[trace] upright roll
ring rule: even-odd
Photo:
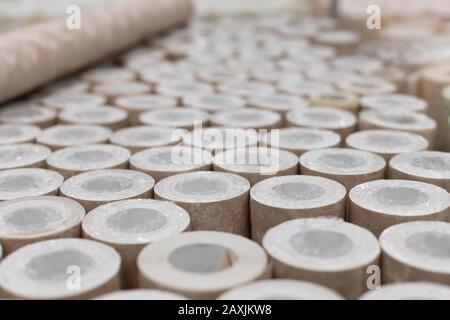
[[[429,282],[398,282],[400,283],[386,284],[378,289],[369,291],[358,298],[361,300],[450,300],[450,287],[448,286],[438,284]]]

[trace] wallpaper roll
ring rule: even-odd
[[[129,0],[98,10],[81,13],[81,29],[67,29],[66,20],[69,16],[37,24],[6,33],[0,36],[0,89],[0,103],[24,93],[60,76],[76,71],[107,56],[124,49],[145,38],[187,21],[190,16],[192,9],[191,0]]]

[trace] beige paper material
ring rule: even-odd
[[[35,88],[60,76],[76,71],[105,57],[127,48],[138,41],[186,21],[191,13],[191,2],[187,0],[128,0],[116,5],[90,12],[83,12],[81,16],[81,29],[69,30],[66,25],[66,19],[59,19],[41,23],[3,34],[0,39],[0,55],[4,58],[0,64],[1,73],[0,78],[0,101],[5,101]]]

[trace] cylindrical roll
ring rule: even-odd
[[[139,116],[139,122],[144,125],[155,126],[170,127],[191,130],[196,126],[208,126],[209,122],[209,114],[205,112],[197,110],[185,108],[170,108],[165,110],[163,109],[151,111],[143,113]]]
[[[84,93],[88,92],[91,88],[91,84],[76,77],[70,76],[67,78],[58,79],[51,82],[44,87],[43,91],[47,93],[53,94],[62,93]]]
[[[313,219],[296,219],[281,224],[269,230],[263,240],[263,245],[274,263],[274,274],[276,278],[290,278],[311,281],[333,289],[347,298],[353,299],[358,297],[367,290],[367,267],[371,265],[378,265],[380,250],[377,239],[368,231],[362,228],[335,218],[315,218]]]
[[[307,152],[300,157],[300,170],[301,174],[325,177],[340,183],[349,191],[354,187],[362,183],[374,180],[383,179],[385,176],[386,162],[382,157],[368,152],[357,150],[341,148],[329,148],[331,149],[314,150]]]
[[[127,169],[131,154],[129,150],[118,146],[103,144],[96,144],[92,145],[88,145],[65,148],[57,151],[47,158],[47,162],[48,168],[61,173],[66,179],[83,172],[105,169]]]
[[[238,109],[246,107],[246,101],[238,97],[231,96],[212,93],[207,93],[205,94],[193,94],[186,97],[183,101],[185,106],[190,108],[208,112],[215,112],[233,109]]]
[[[227,70],[226,68],[218,68],[214,67],[212,68],[202,68],[196,73],[199,81],[212,85],[217,86],[223,83],[237,82],[248,81],[248,75],[244,72],[239,73]]]
[[[324,82],[306,80],[302,81],[298,81],[297,79],[290,79],[288,78],[278,83],[278,90],[283,93],[291,95],[298,96],[306,98],[310,98],[312,96],[320,94],[332,94],[336,92],[336,88],[328,83]]]
[[[392,112],[387,111],[383,112],[371,111],[362,111],[359,115],[359,123],[358,125],[360,130],[382,129],[403,131],[416,133],[421,135],[426,138],[431,145],[433,145],[437,127],[436,123],[432,118],[420,113],[411,112],[405,113],[404,111]]]
[[[77,109],[80,107],[90,107],[101,106],[105,104],[106,100],[104,96],[85,93],[59,93],[46,96],[42,99],[42,104],[47,107],[60,111],[73,109]]]
[[[4,145],[20,143],[24,143],[35,142],[36,138],[42,131],[37,127],[32,125],[8,124],[0,124],[0,145]]]
[[[225,95],[229,95],[239,97],[246,99],[250,98],[256,93],[269,95],[275,93],[275,88],[271,85],[263,83],[248,81],[237,81],[229,83],[224,83],[218,86],[218,92]]]
[[[139,152],[132,156],[130,160],[130,168],[136,170],[144,172],[152,176],[155,180],[157,182],[167,177],[178,174],[196,171],[210,171],[212,166],[212,156],[210,152],[202,149],[183,146],[170,146],[150,149]]]
[[[58,195],[58,190],[64,179],[63,176],[56,172],[44,169],[36,168],[24,168],[20,169],[16,169],[0,171],[0,201],[36,196],[51,195]]]
[[[172,203],[163,201],[139,199],[141,200],[127,200],[106,204],[98,207],[87,214],[82,223],[83,237],[105,243],[115,248],[122,258],[122,265],[123,279],[122,284],[124,288],[136,288],[138,284],[137,277],[138,272],[136,261],[139,253],[143,247],[150,243],[156,242],[184,231],[188,228],[190,221],[188,213],[180,207]]]
[[[354,133],[348,136],[346,140],[346,145],[352,148],[370,152],[377,154],[381,156],[388,161],[394,156],[398,154],[424,150],[429,147],[429,142],[423,137],[417,134],[413,133],[390,130],[367,130]]]
[[[81,236],[81,230],[80,225],[85,213],[84,208],[76,202],[68,198],[52,196],[44,196],[40,197],[33,197],[21,199],[11,200],[0,203],[0,241],[2,244],[6,255],[26,245],[45,240],[60,238],[77,238]]]
[[[396,86],[392,83],[386,80],[380,78],[372,77],[360,77],[356,79],[345,80],[337,84],[338,88],[343,91],[351,93],[359,96],[378,95],[391,94],[396,92],[397,90]]]
[[[253,108],[271,111],[276,112],[283,116],[283,120],[289,111],[306,109],[308,107],[308,103],[304,98],[289,95],[277,94],[273,94],[271,95],[256,95],[252,97],[248,100],[248,105]]]
[[[287,114],[287,124],[291,126],[304,127],[308,127],[331,130],[341,135],[342,139],[346,137],[350,134],[355,131],[357,122],[356,116],[351,112],[328,107],[315,107],[300,111],[292,111]]]
[[[51,154],[51,150],[47,147],[35,144],[14,144],[12,145],[0,145],[0,170],[22,168],[46,168],[46,160]]]
[[[33,103],[24,101],[10,104],[3,106],[0,110],[0,123],[15,124],[30,125],[34,125],[40,128],[46,128],[55,124],[56,123],[57,113],[55,110],[52,110]]]
[[[169,301],[178,300],[186,300],[187,298],[178,294],[166,291],[159,290],[143,289],[135,289],[133,290],[126,290],[113,292],[109,294],[103,295],[96,298],[96,300],[113,300],[122,301],[131,300],[136,301],[136,300],[140,301],[145,300],[171,300]]]
[[[269,129],[280,128],[282,123],[282,118],[278,113],[271,111],[254,109],[252,108],[245,108],[241,109],[218,112],[212,115],[211,119],[211,123],[213,126],[233,128],[254,129]]]
[[[433,151],[421,151],[397,155],[392,158],[389,163],[389,179],[397,179],[416,180],[440,186],[450,192],[450,154],[445,152]]]
[[[341,143],[341,136],[333,131],[310,128],[301,128],[293,127],[291,128],[284,128],[279,130],[279,135],[274,137],[270,133],[262,135],[260,139],[260,143],[262,146],[266,146],[283,149],[291,152],[299,156],[309,150],[336,147]]]
[[[95,85],[93,89],[93,92],[98,95],[106,98],[107,102],[113,103],[115,99],[125,96],[130,96],[147,94],[151,93],[152,89],[150,85],[144,83],[138,82],[119,82],[115,83],[103,83]]]
[[[79,202],[85,208],[87,212],[99,206],[109,202],[137,198],[147,198],[151,197],[153,193],[154,179],[146,174],[137,171],[117,169],[111,169],[109,170],[101,170],[82,173],[70,178],[63,183],[60,188],[61,195],[71,198]]]
[[[262,180],[275,176],[293,175],[298,174],[298,157],[294,154],[290,152],[276,148],[256,147],[232,149],[216,154],[214,158],[213,169],[215,171],[233,173],[241,176],[245,178],[249,181],[251,186]]]
[[[333,93],[328,93],[315,95],[311,96],[310,101],[311,105],[316,106],[324,106],[336,108],[348,111],[355,113],[358,111],[359,105],[359,100],[358,96],[350,93],[342,92],[335,92]]]
[[[108,141],[113,134],[112,130],[104,127],[92,125],[57,125],[44,130],[37,137],[37,142],[46,146],[47,146],[53,150],[57,150],[62,148],[83,145],[104,143]]]
[[[313,38],[316,43],[333,47],[337,52],[339,54],[350,54],[355,52],[361,40],[360,34],[354,31],[350,30],[327,30],[319,33]]]
[[[138,126],[136,127],[132,127],[121,129],[113,134],[110,140],[111,143],[117,145],[127,148],[133,153],[141,151],[145,149],[151,148],[174,145],[180,142],[187,133],[187,131],[183,129],[168,128],[164,127]]]
[[[247,180],[239,176],[233,174],[214,172],[194,172],[176,175],[164,179],[157,183],[155,187],[155,199],[162,199],[174,202],[185,209],[191,216],[191,230],[208,230],[229,232],[247,236],[249,231],[249,223],[248,200],[250,185]]]
[[[390,94],[388,95],[384,95],[366,96],[361,99],[361,105],[363,109],[368,109],[381,112],[425,112],[428,107],[428,103],[424,100],[417,97],[411,95],[395,94]]]
[[[87,71],[81,74],[81,79],[92,84],[105,83],[115,83],[119,82],[120,83],[132,81],[136,79],[136,72],[130,69],[121,67],[109,66],[103,67],[97,67]]]
[[[217,300],[343,300],[342,296],[332,290],[317,284],[304,281],[281,279],[274,279],[272,280],[260,280],[231,290],[219,296]]]
[[[387,283],[407,281],[427,281],[440,283],[450,285],[450,252],[449,248],[450,238],[450,223],[433,221],[418,221],[399,224],[386,229],[380,236],[380,244],[383,252],[382,257],[382,274],[383,282]]]
[[[40,300],[45,299],[88,299],[120,289],[119,275],[121,262],[120,256],[113,248],[97,242],[81,239],[59,239],[55,240],[49,240],[28,245],[16,251],[4,259],[0,265],[0,292],[7,298]]]
[[[383,68],[383,63],[379,60],[367,56],[361,55],[345,55],[336,58],[332,60],[331,65],[339,70],[346,70],[356,72],[362,74],[371,74]]]
[[[144,0],[120,1],[113,5],[90,12],[83,12],[82,19],[82,27],[68,32],[66,17],[46,22],[3,34],[0,41],[3,46],[1,56],[10,57],[4,60],[0,66],[3,75],[0,79],[0,101],[4,101],[32,89],[64,74],[72,72],[121,50],[144,38],[183,22],[191,15],[191,2],[186,0],[152,1]],[[29,56],[36,57],[30,61]],[[10,63],[16,60],[18,63]]]
[[[160,109],[166,109],[176,107],[177,101],[171,98],[154,95],[136,95],[134,96],[127,96],[121,97],[115,100],[114,105],[128,112],[128,118],[130,125],[134,126],[139,124],[139,116],[143,113],[149,111]]]
[[[225,291],[258,279],[265,277],[269,268],[267,255],[261,247],[252,241],[240,236],[222,232],[201,231],[184,233],[149,245],[142,250],[138,258],[139,280],[140,288],[154,288],[172,291],[193,299],[214,299]]]
[[[350,208],[349,211],[349,218],[352,223],[359,225],[371,231],[377,236],[385,229],[392,225],[408,221],[425,220],[431,220],[450,221],[450,196],[447,191],[437,186],[421,182],[406,180],[377,180],[361,184],[353,188],[349,193]]]
[[[359,299],[362,300],[450,300],[450,287],[448,286],[438,284],[429,282],[399,282],[401,283],[387,284],[378,289],[369,291],[362,295]]]
[[[345,202],[346,190],[342,185],[336,182],[322,177],[306,176],[287,176],[268,179],[256,184],[250,191],[251,225],[252,239],[260,243],[264,236],[269,229],[289,220],[300,218],[313,218],[321,216],[334,216],[340,218],[345,218]]]
[[[158,83],[156,87],[156,93],[163,96],[175,99],[177,100],[178,105],[182,106],[185,97],[192,94],[198,94],[213,93],[213,87],[209,85],[203,83],[199,83],[191,80],[180,80],[173,74],[173,79],[174,80],[162,83]]]
[[[95,125],[104,126],[109,128],[113,130],[117,130],[122,128],[126,126],[128,122],[128,115],[126,111],[116,108],[104,106],[100,107],[88,107],[76,109],[71,109],[63,111],[59,115],[59,119],[60,123],[67,124]]]

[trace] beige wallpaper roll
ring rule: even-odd
[[[52,20],[27,27],[3,34],[0,38],[0,68],[2,72],[0,76],[0,103],[31,90],[51,80],[79,69],[114,53],[124,49],[144,38],[186,21],[189,17],[192,9],[190,0],[128,0],[109,7],[81,14],[81,29],[69,30],[66,25],[66,18]]]

